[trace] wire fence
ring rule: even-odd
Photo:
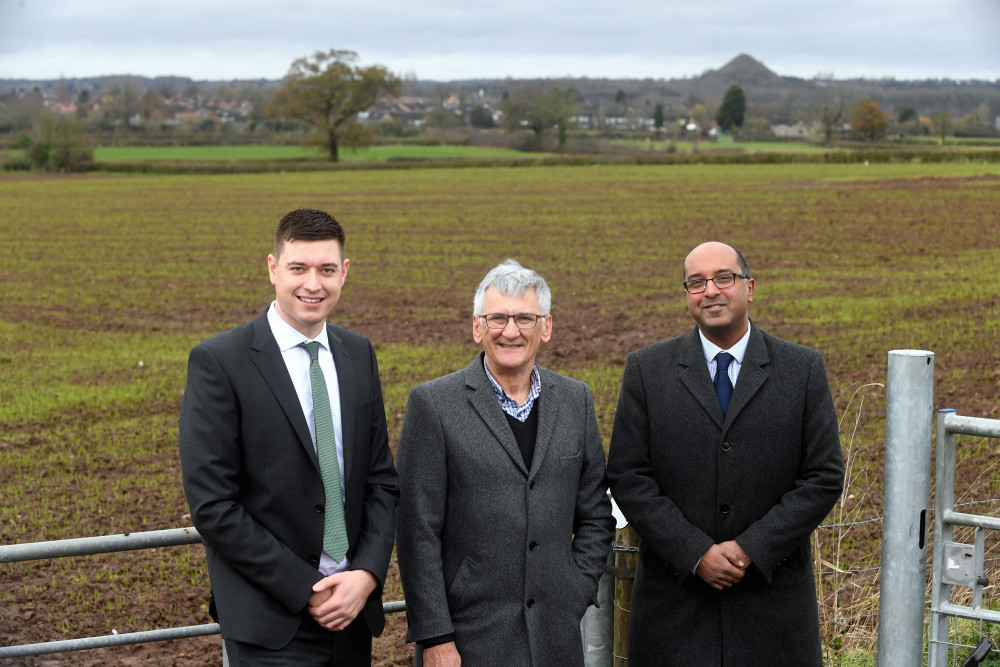
[[[881,567],[881,515],[852,521],[835,521],[818,526],[813,538],[825,666],[875,666],[878,622],[879,578]],[[952,618],[948,643],[950,665],[960,665],[985,636],[996,641],[1000,631],[981,620]],[[1000,571],[997,571],[1000,554],[983,559],[988,566],[987,577],[999,585],[985,587],[983,606],[1000,607]],[[994,514],[1000,509],[1000,496],[957,503],[954,507],[992,506]],[[959,589],[953,592],[953,602],[967,604],[972,589]],[[956,530],[955,541],[972,543],[971,531]],[[1000,665],[1000,649],[994,648],[985,664]],[[933,563],[928,558],[926,579],[929,587]],[[925,609],[925,619],[930,609],[928,594]],[[996,550],[997,542],[995,537],[988,549]],[[867,551],[859,552],[856,545],[864,544]],[[872,531],[877,531],[877,537],[872,537]]]

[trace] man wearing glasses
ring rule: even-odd
[[[711,242],[692,249],[683,266],[688,308],[697,326],[690,333],[634,351],[627,359],[611,440],[608,471],[613,497],[641,538],[640,559],[631,599],[629,666],[672,665],[822,665],[820,635],[809,538],[841,494],[844,472],[836,414],[821,353],[771,336],[750,323],[749,307],[754,295],[754,282],[743,254],[727,245]]]
[[[580,621],[587,607],[594,603],[614,531],[605,478],[605,458],[589,386],[535,365],[536,354],[552,336],[551,293],[543,278],[509,259],[486,274],[474,297],[472,337],[483,349],[467,368],[414,388],[410,393],[397,452],[401,491],[397,531],[397,557],[407,606],[408,640],[416,642],[417,665],[491,665],[582,666],[583,660]]]

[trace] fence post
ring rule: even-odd
[[[886,437],[882,548],[877,663],[880,667],[921,665],[923,657],[923,628],[926,588],[926,540],[930,486],[933,407],[933,352],[917,350],[893,350],[888,355]]]
[[[628,637],[629,617],[634,574],[638,564],[638,552],[639,538],[634,528],[626,524],[616,530],[614,550],[616,576],[615,580],[614,641],[613,647],[614,667],[628,667]]]

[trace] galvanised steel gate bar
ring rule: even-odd
[[[938,410],[937,424],[936,487],[934,534],[934,547],[928,654],[927,667],[946,667],[948,658],[950,617],[971,619],[1000,624],[1000,612],[982,608],[983,588],[990,583],[984,575],[985,530],[1000,530],[1000,518],[955,512],[956,435],[960,434],[1000,439],[1000,420],[958,416],[953,409]],[[951,603],[951,589],[956,585],[972,588],[972,600],[970,606]],[[953,542],[955,525],[975,528],[975,545],[969,545]]]
[[[201,537],[194,527],[171,529],[10,545],[0,545],[0,563],[6,563],[126,551],[169,546],[178,546],[201,543]],[[14,646],[0,647],[0,660],[12,658],[143,643],[205,636],[219,634],[220,630],[218,623],[206,624],[140,632],[117,634]],[[382,603],[385,614],[405,611],[405,600]]]

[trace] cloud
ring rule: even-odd
[[[416,72],[421,79],[583,76],[625,78],[675,78],[717,68],[741,52],[750,54],[778,73],[809,78],[823,71],[844,79],[853,76],[911,78],[998,79],[1000,4],[992,0],[845,0],[816,3],[769,0],[679,4],[647,0],[610,4],[603,0],[510,0],[500,4],[456,3],[451,0],[290,1],[236,0],[155,2],[36,0],[0,0],[0,76],[15,78],[55,78],[117,73],[189,76],[196,79],[280,78],[295,58],[331,48],[355,49],[364,63],[380,63],[397,72]]]

